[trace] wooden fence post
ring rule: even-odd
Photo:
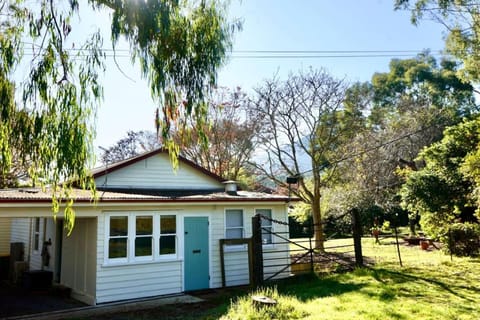
[[[362,229],[359,212],[356,208],[355,208],[351,210],[352,216],[352,228],[354,244],[355,256],[356,266],[358,267],[362,267],[363,265],[363,256],[361,243]]]
[[[261,218],[258,214],[252,217],[252,240],[253,246],[252,244],[253,250],[253,272],[254,272],[253,276],[254,286],[258,286],[262,284],[264,279],[263,260],[262,236],[261,223]]]

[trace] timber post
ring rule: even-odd
[[[358,267],[362,267],[363,265],[363,258],[362,247],[361,243],[362,229],[359,211],[355,208],[351,210],[352,218],[352,229],[354,245],[355,256],[356,266]]]
[[[263,254],[262,241],[261,218],[258,214],[252,217],[252,240],[253,246],[252,244],[253,250],[253,284],[255,287],[260,286],[263,282],[264,275],[263,268]]]

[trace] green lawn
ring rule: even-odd
[[[357,269],[352,272],[336,274],[307,275],[278,282],[258,291],[239,289],[230,289],[205,297],[205,302],[192,305],[168,306],[146,311],[105,316],[91,319],[129,319],[133,320],[168,319],[331,319],[396,319],[400,320],[415,319],[480,319],[480,259],[451,257],[438,250],[423,251],[418,247],[400,246],[403,266],[400,267],[395,246],[390,244],[395,239],[391,238],[381,240],[381,244],[374,244],[373,238],[364,238],[362,242],[364,256],[375,263],[373,267]],[[274,297],[278,302],[275,307],[259,308],[252,307],[251,298],[255,293]],[[352,239],[326,241],[326,248],[348,245]],[[345,251],[345,248],[331,249]]]
[[[266,317],[281,319],[400,319],[480,319],[480,259],[452,258],[438,250],[422,250],[417,246],[399,246],[404,267],[400,267],[396,246],[391,244],[395,238],[381,239],[381,244],[375,244],[373,239],[367,238],[362,240],[363,254],[375,262],[374,268],[358,269],[350,273],[308,276],[298,279],[293,279],[276,285],[276,290],[263,293],[275,296],[281,306],[274,310],[267,310],[268,314],[264,314],[251,306],[249,294],[230,305],[229,313],[222,316],[226,319],[259,319]],[[327,241],[326,248],[351,244],[351,239]],[[344,248],[330,250],[345,250]]]

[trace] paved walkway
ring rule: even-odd
[[[50,291],[46,291],[30,292],[16,288],[12,288],[4,283],[0,285],[0,319],[19,320],[39,319],[52,320],[68,318],[87,318],[93,316],[110,313],[149,309],[168,304],[195,303],[203,301],[199,298],[183,294],[125,301],[112,303],[108,303],[95,306],[89,306],[68,297],[63,297],[57,293]]]

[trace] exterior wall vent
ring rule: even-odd
[[[237,195],[237,185],[236,181],[230,180],[223,182],[225,186],[225,193],[227,193],[229,195]]]

